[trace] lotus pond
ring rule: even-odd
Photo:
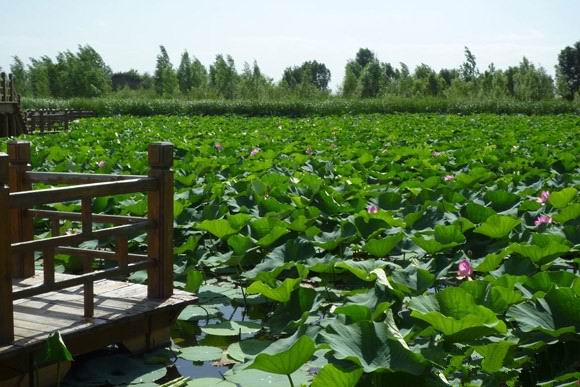
[[[405,114],[397,115],[361,115],[312,118],[178,117],[122,117],[86,119],[76,123],[70,133],[30,138],[33,143],[33,167],[38,170],[146,174],[146,144],[164,139],[175,144],[175,286],[199,294],[199,305],[186,308],[174,328],[172,347],[134,358],[114,348],[76,360],[65,386],[137,385],[194,386],[397,386],[411,383],[415,386],[575,385],[580,378],[580,277],[578,273],[580,233],[580,117],[575,115],[549,116],[449,115]],[[144,215],[147,207],[143,195],[95,199],[95,212]],[[73,272],[81,265],[71,257],[58,256],[61,269]],[[78,202],[54,205],[54,209],[79,210]],[[133,252],[144,248],[143,236],[130,241]],[[145,282],[145,273],[135,273],[130,280]],[[91,242],[92,247],[105,247],[109,241]]]

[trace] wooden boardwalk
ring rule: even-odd
[[[32,375],[40,375],[41,386],[56,385],[56,375],[63,376],[67,370],[53,372],[54,365],[43,366],[36,363],[50,333],[59,331],[72,355],[80,355],[114,344],[120,344],[132,352],[140,352],[167,344],[170,338],[170,329],[182,309],[197,300],[194,295],[173,288],[173,146],[167,143],[151,144],[148,149],[150,172],[145,176],[126,176],[68,173],[34,172],[30,170],[30,143],[19,141],[8,143],[8,155],[0,154],[0,386],[34,386]],[[132,194],[140,192],[147,194],[148,217],[117,216],[93,213],[92,201],[97,197]],[[83,258],[83,273],[78,275],[55,273],[55,254],[63,254]],[[48,203],[80,201],[81,212],[61,212],[38,207]],[[130,237],[141,234],[147,234],[147,254],[129,252]],[[35,219],[45,219],[50,228],[50,237],[35,238]],[[109,239],[113,245],[105,249],[88,249],[79,247],[84,241]],[[129,283],[124,280],[129,274],[141,270],[147,270],[147,285]],[[94,259],[111,261],[117,264],[104,270],[94,271]],[[69,232],[70,222],[76,223],[79,231]],[[34,189],[34,184],[43,184],[42,189]],[[34,270],[42,261],[42,271]],[[45,189],[46,185],[58,185],[54,188]]]
[[[137,321],[161,313],[174,317],[186,306],[196,302],[196,297],[190,293],[176,290],[170,298],[156,300],[147,297],[147,286],[120,281],[102,280],[94,282],[95,297],[94,302],[94,317],[89,319],[84,317],[84,302],[83,287],[79,286],[43,294],[14,302],[14,322],[15,340],[12,345],[0,347],[0,368],[3,360],[23,351],[30,352],[39,348],[50,333],[59,330],[70,349],[79,348],[78,341],[82,342],[85,335],[102,325],[117,326],[125,321]],[[41,271],[33,277],[21,280],[13,280],[13,291],[41,284],[43,280]],[[67,274],[56,274],[56,280],[61,281],[75,277]],[[146,337],[149,331],[135,329],[135,337]],[[108,344],[117,343],[113,337]],[[124,341],[131,337],[123,337]],[[157,343],[151,343],[152,348]]]

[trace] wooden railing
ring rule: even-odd
[[[73,110],[67,109],[62,110],[56,109],[38,109],[34,110],[27,110],[25,113],[25,121],[28,134],[38,133],[42,134],[49,133],[53,133],[61,131],[68,131],[70,122],[79,118],[95,116],[94,112],[90,111]]]
[[[8,102],[19,103],[19,97],[16,91],[14,84],[14,78],[12,74],[7,75],[3,71],[0,75],[0,102]]]
[[[173,230],[173,146],[168,143],[149,144],[148,153],[150,170],[148,176],[130,176],[66,173],[30,172],[30,143],[20,141],[8,143],[8,155],[0,154],[0,345],[11,344],[14,339],[13,301],[45,293],[82,285],[84,293],[84,318],[92,318],[94,313],[94,281],[115,278],[143,269],[148,270],[148,298],[169,298],[173,292],[172,234]],[[92,198],[133,193],[146,191],[148,203],[148,217],[117,216],[92,213]],[[55,252],[84,258],[84,273],[66,280],[55,282]],[[43,284],[12,290],[12,278],[26,278],[35,275],[34,252],[41,252],[43,264]],[[81,200],[81,213],[34,209],[34,205]],[[129,254],[128,249],[129,235],[148,232],[148,245],[147,254]],[[116,241],[115,250],[93,250],[76,247],[83,242],[111,237]],[[51,237],[42,239],[34,239],[34,218],[48,219],[51,230]],[[62,235],[60,220],[68,220],[81,223],[81,233]],[[117,267],[96,271],[91,270],[93,258],[117,261]],[[38,183],[69,186],[48,189],[32,190],[33,183]],[[94,223],[110,227],[94,229]]]

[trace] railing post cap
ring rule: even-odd
[[[10,162],[29,162],[31,157],[30,148],[30,141],[12,141],[7,143],[8,154]]]
[[[153,167],[164,167],[168,168],[172,166],[173,162],[173,144],[169,142],[160,142],[156,143],[149,144],[148,151],[149,166]]]

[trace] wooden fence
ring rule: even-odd
[[[20,98],[16,90],[15,85],[14,78],[11,74],[7,76],[3,71],[0,75],[0,137],[17,136],[26,133],[26,129],[20,108]]]
[[[37,109],[35,110],[27,110],[25,113],[25,123],[27,128],[27,132],[31,134],[38,133],[40,134],[55,133],[62,131],[68,131],[70,122],[77,119],[85,117],[91,117],[95,115],[93,111],[87,111],[71,110],[67,109],[63,110],[53,109]]]
[[[8,155],[0,154],[0,346],[14,342],[13,301],[50,292],[82,285],[84,294],[84,316],[92,319],[94,312],[94,281],[124,276],[131,272],[146,269],[148,273],[148,297],[165,299],[173,294],[172,240],[173,226],[173,146],[169,143],[158,143],[149,145],[148,152],[150,170],[148,176],[127,176],[69,173],[34,172],[30,170],[30,142],[8,142]],[[146,191],[148,200],[148,217],[115,216],[92,213],[92,198],[134,193]],[[67,280],[55,282],[54,253],[60,253],[84,257],[86,264],[84,273]],[[26,278],[35,275],[34,252],[41,252],[43,265],[43,284],[13,290],[11,278]],[[128,249],[128,236],[144,232],[148,234],[148,254],[129,254]],[[34,209],[36,205],[81,200],[81,213]],[[83,242],[111,237],[116,241],[115,250],[93,250],[76,247]],[[43,239],[34,239],[34,218],[48,219],[51,226],[51,236]],[[61,219],[81,222],[81,233],[61,235]],[[118,267],[92,272],[92,258],[116,261]],[[34,183],[69,186],[47,189],[31,190]],[[109,226],[102,228],[92,228],[94,223]]]
[[[19,96],[16,91],[14,83],[14,78],[12,74],[7,75],[3,71],[0,75],[0,102],[12,102],[19,103]]]

